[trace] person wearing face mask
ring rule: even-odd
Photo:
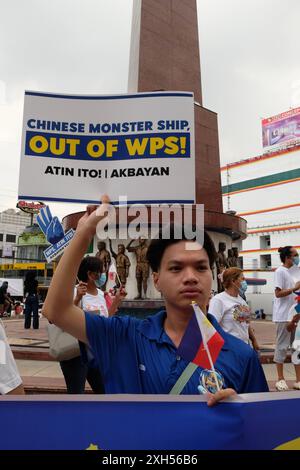
[[[299,265],[299,256],[295,247],[290,246],[286,246],[278,249],[282,265],[276,269],[274,282],[275,292],[275,296],[273,306],[273,320],[276,324],[276,343],[274,357],[274,361],[276,364],[278,379],[275,385],[278,391],[285,391],[289,388],[284,378],[283,367],[287,352],[293,342],[295,331],[288,331],[289,315],[290,311],[294,304],[295,300],[295,292],[300,290],[300,281],[295,283],[291,275],[291,269]],[[292,387],[300,391],[300,365],[295,365],[296,381]]]
[[[212,298],[209,304],[209,313],[215,317],[223,329],[248,344],[250,339],[253,347],[258,352],[259,347],[250,324],[251,311],[245,300],[245,293],[247,289],[247,283],[241,269],[235,267],[231,267],[222,272],[222,282],[225,290]]]
[[[83,310],[92,314],[107,317],[114,315],[126,294],[123,288],[117,290],[116,295],[108,299],[105,292],[101,291],[101,287],[105,285],[107,280],[106,274],[103,270],[103,263],[98,257],[88,256],[81,261],[77,276],[78,283],[74,292],[74,304]],[[66,382],[68,394],[80,394],[84,393],[86,379],[95,393],[105,394],[101,373],[99,367],[91,367],[84,363],[81,357],[79,356],[62,362],[61,360],[60,365]]]

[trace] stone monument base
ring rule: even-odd
[[[120,306],[118,314],[121,315],[126,315],[133,316],[139,318],[145,318],[158,312],[164,308],[164,300],[142,299],[140,300],[124,300]]]

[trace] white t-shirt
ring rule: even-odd
[[[22,381],[18,371],[17,366],[15,361],[10,347],[8,342],[4,328],[0,320],[0,394],[6,394],[21,385]]]
[[[292,306],[295,302],[295,294],[293,293],[287,296],[278,298],[275,296],[274,300],[273,309],[273,322],[287,322],[289,312]],[[278,288],[283,289],[289,289],[295,287],[295,282],[290,274],[289,269],[283,266],[281,266],[275,270],[274,289]]]
[[[300,281],[300,266],[294,265],[290,268],[289,269],[289,273],[291,276],[295,284],[296,284],[296,282]]]
[[[83,296],[82,299],[82,303],[79,304],[80,308],[81,308],[85,311],[107,317],[109,316],[103,290],[97,289],[98,293],[97,295],[92,295],[88,293]],[[75,287],[74,299],[75,298],[77,291]]]
[[[233,297],[225,291],[214,296],[210,301],[208,310],[217,320],[222,328],[227,332],[247,343],[249,343],[249,323],[245,320],[250,320],[250,308],[242,297]]]

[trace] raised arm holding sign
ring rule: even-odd
[[[180,239],[174,237],[174,227],[167,239],[162,232],[159,238],[152,240],[148,248],[147,257],[153,273],[154,285],[164,298],[166,308],[157,314],[142,320],[131,317],[119,317],[105,318],[84,313],[73,304],[73,289],[79,264],[96,230],[97,225],[109,211],[108,198],[104,196],[101,206],[96,210],[90,208],[80,220],[74,237],[64,254],[54,275],[42,313],[52,322],[87,344],[97,362],[105,373],[105,393],[132,393],[169,394],[188,365],[188,361],[178,355],[177,349],[193,314],[191,300],[195,300],[205,314],[211,290],[212,278],[211,268],[215,260],[216,255],[214,246],[209,236],[205,232],[203,246],[194,241],[187,242],[184,233]],[[224,344],[214,365],[215,371],[222,377],[224,388],[218,392],[209,400],[210,405],[231,395],[234,391],[241,393],[268,391],[267,384],[256,354],[250,347],[222,330],[212,316],[208,316],[214,328],[223,338]],[[197,394],[202,370],[199,366],[194,371],[181,393],[186,394]]]

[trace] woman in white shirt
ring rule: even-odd
[[[82,261],[77,275],[79,282],[75,289],[74,296],[74,303],[85,311],[97,315],[101,315],[107,317],[115,314],[121,302],[126,295],[124,288],[120,288],[113,299],[109,303],[105,297],[105,293],[99,288],[106,283],[106,275],[103,271],[103,263],[98,257],[90,256],[86,256]],[[91,367],[84,363],[80,356],[71,359],[59,362],[67,385],[67,390],[69,394],[80,394],[84,393],[86,379],[95,393],[105,394],[101,373],[98,367]]]
[[[247,288],[247,283],[244,277],[242,270],[236,267],[232,267],[225,270],[222,274],[222,282],[225,290],[211,298],[209,305],[209,313],[215,316],[223,329],[227,332],[247,343],[251,340],[254,349],[259,351],[259,347],[255,338],[253,331],[250,326],[250,318],[251,314],[250,309],[246,302],[242,297]]]

